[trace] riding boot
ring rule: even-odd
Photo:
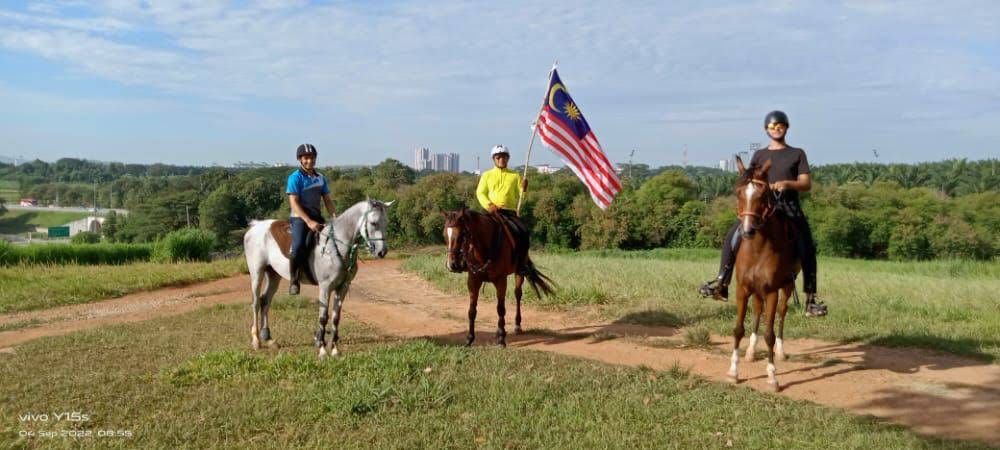
[[[717,300],[724,301],[728,301],[728,287],[731,281],[733,274],[733,265],[727,265],[721,271],[717,278],[706,283],[700,287],[699,292],[703,297],[710,297]]]
[[[805,316],[810,317],[819,317],[827,315],[827,306],[821,302],[818,302],[815,293],[807,293],[807,297],[805,307]]]
[[[294,257],[289,259],[290,276],[289,291],[289,295],[298,295],[300,291],[299,278],[299,265]]]

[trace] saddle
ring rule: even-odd
[[[290,253],[292,242],[292,236],[290,228],[290,222],[287,220],[275,220],[270,226],[269,231],[285,258],[291,259]],[[312,272],[310,265],[303,261],[299,267],[300,281],[309,284],[316,285],[317,283],[315,276]],[[308,232],[303,249],[313,249],[317,244],[318,233],[314,232]]]

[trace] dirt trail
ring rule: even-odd
[[[778,363],[778,376],[783,388],[780,395],[837,407],[856,413],[873,415],[909,427],[922,434],[977,440],[1000,446],[1000,365],[923,350],[885,348],[854,344],[839,344],[810,340],[788,340],[784,346],[793,359]],[[678,331],[671,328],[608,323],[573,314],[524,308],[525,335],[513,335],[513,306],[508,302],[508,345],[576,356],[611,363],[665,370],[678,365],[706,378],[722,381],[729,364],[728,338],[713,337],[714,349],[665,348],[656,344],[679,340]],[[358,320],[400,337],[427,337],[463,342],[466,326],[467,298],[444,294],[419,277],[399,271],[399,261],[364,262],[344,307],[345,320]],[[183,313],[206,305],[247,302],[245,275],[213,282],[137,294],[103,302],[0,316],[0,327],[10,324],[40,322],[24,328],[0,333],[0,351],[17,351],[12,346],[43,336],[56,335],[112,323],[129,322]],[[477,345],[493,345],[496,322],[495,301],[481,298],[477,323]],[[742,385],[767,391],[764,362],[740,363]],[[316,288],[308,287],[303,294],[314,297]],[[271,330],[281,340],[281,330]]]

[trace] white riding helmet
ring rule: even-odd
[[[499,154],[507,154],[509,157],[510,153],[509,150],[503,145],[497,145],[492,148],[491,153],[491,157],[492,157]]]

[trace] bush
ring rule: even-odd
[[[924,260],[929,259],[934,255],[927,235],[926,228],[918,225],[906,223],[898,225],[893,231],[888,251],[890,259],[897,260]]]
[[[70,243],[73,244],[95,244],[100,242],[101,238],[100,234],[94,232],[84,231],[76,234],[71,238]]]
[[[209,261],[211,251],[215,245],[214,235],[210,232],[192,228],[179,230],[169,233],[161,240],[157,242],[155,247],[154,260],[162,262],[195,261]]]

